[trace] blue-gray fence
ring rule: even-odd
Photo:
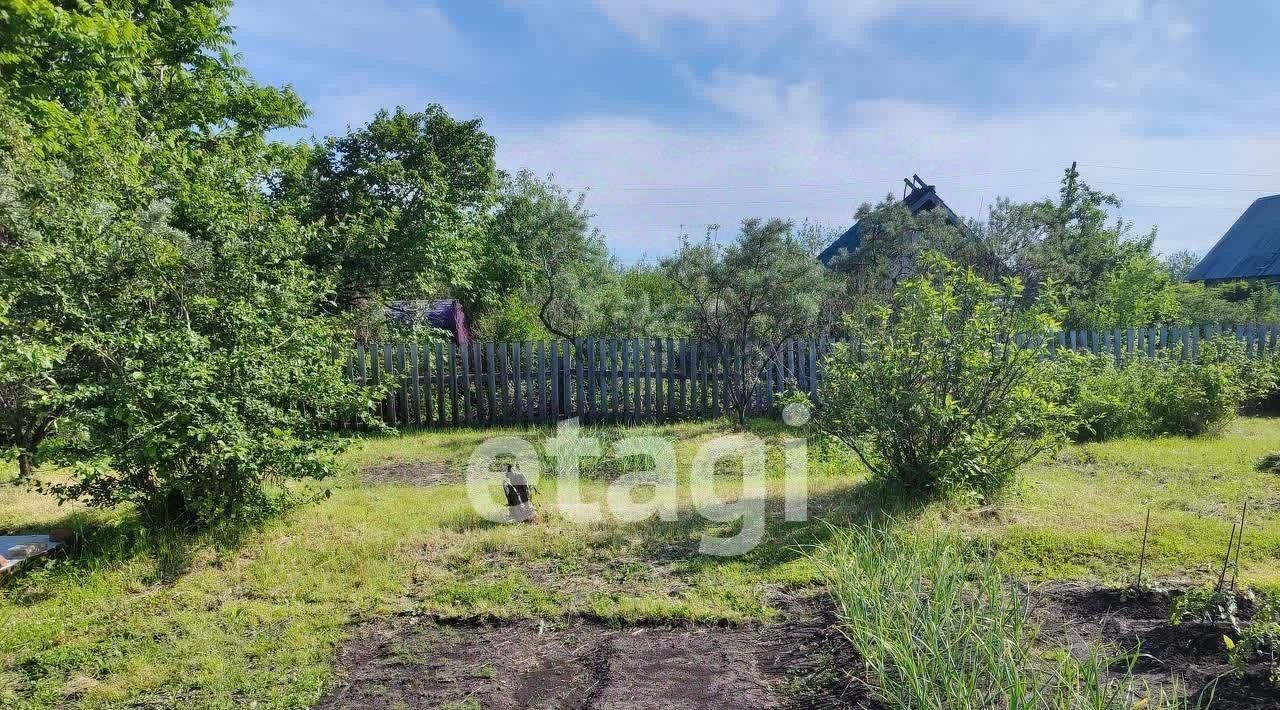
[[[390,385],[390,393],[378,406],[380,419],[396,427],[415,427],[546,423],[577,416],[586,422],[634,423],[719,417],[742,405],[754,415],[774,413],[779,396],[788,391],[803,392],[816,401],[822,374],[822,361],[835,341],[820,339],[786,341],[768,359],[760,377],[742,378],[749,361],[724,348],[698,340],[666,338],[626,339],[589,338],[573,341],[568,340],[454,344],[387,343],[355,348],[345,362],[349,379],[360,384]],[[1198,356],[1203,340],[1226,335],[1238,339],[1251,357],[1276,351],[1280,324],[1253,324],[1062,331],[1051,342],[1051,348],[1116,355],[1165,353],[1182,358]],[[741,384],[749,379],[750,392]]]

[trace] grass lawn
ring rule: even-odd
[[[1121,585],[1135,574],[1145,510],[1152,509],[1147,568],[1152,576],[1194,580],[1214,575],[1242,499],[1252,503],[1242,554],[1242,578],[1249,584],[1280,589],[1280,474],[1254,470],[1260,456],[1280,450],[1280,419],[1244,418],[1219,438],[1128,441],[1075,446],[1026,468],[1022,483],[1001,500],[912,508],[868,482],[863,468],[842,453],[811,446],[809,523],[783,523],[780,454],[771,452],[766,541],[748,555],[720,559],[695,553],[703,532],[733,533],[734,526],[694,517],[683,484],[679,521],[574,523],[551,510],[556,481],[545,478],[538,491],[544,519],[535,526],[497,526],[475,515],[461,485],[363,485],[354,469],[397,461],[440,461],[459,472],[476,444],[496,432],[421,433],[361,442],[345,456],[353,470],[332,484],[332,495],[253,530],[208,534],[194,540],[142,532],[127,512],[72,511],[15,488],[0,495],[0,533],[46,530],[56,524],[75,528],[85,534],[75,550],[0,585],[0,706],[112,706],[305,707],[315,702],[332,679],[332,655],[353,621],[415,611],[458,617],[491,616],[554,619],[580,614],[614,623],[709,621],[737,623],[766,619],[772,612],[763,600],[768,587],[813,584],[820,574],[803,552],[841,526],[889,513],[902,526],[955,533],[993,548],[998,565],[1026,580],[1092,579]],[[682,481],[698,444],[726,430],[718,424],[681,424],[661,427],[597,430],[605,440],[637,432],[675,437]],[[627,461],[597,465],[582,487],[589,500],[603,500],[610,480]],[[753,432],[774,444],[789,433],[762,421]],[[546,430],[503,431],[541,442]],[[732,491],[733,478],[725,474],[718,483]]]

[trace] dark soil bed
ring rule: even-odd
[[[422,486],[456,484],[464,481],[463,475],[450,469],[445,462],[434,462],[415,461],[411,462],[391,462],[367,467],[361,470],[361,480],[367,484],[393,484]]]
[[[780,622],[756,627],[638,627],[616,628],[583,618],[556,624],[534,621],[449,622],[421,617],[365,625],[338,656],[342,681],[319,703],[321,708],[409,707],[558,708],[699,708],[866,708],[872,706],[838,669],[855,668],[850,650],[834,626],[834,615],[822,602],[786,597]]]
[[[1230,630],[1215,624],[1188,622],[1173,627],[1169,622],[1170,609],[1178,591],[1150,591],[1134,595],[1122,591],[1082,585],[1056,584],[1036,590],[1036,620],[1043,628],[1045,642],[1065,645],[1073,654],[1084,656],[1090,644],[1104,643],[1121,652],[1140,650],[1133,669],[1136,679],[1156,693],[1172,694],[1181,690],[1191,701],[1193,708],[1198,701],[1213,709],[1232,710],[1239,708],[1280,708],[1280,690],[1269,682],[1267,668],[1260,662],[1250,666],[1243,677],[1237,677],[1227,663],[1223,637]],[[1241,618],[1248,620],[1254,605],[1242,598],[1239,604]]]

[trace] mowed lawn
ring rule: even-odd
[[[1146,509],[1152,509],[1147,574],[1184,584],[1215,576],[1242,500],[1251,500],[1241,559],[1245,583],[1280,589],[1280,474],[1256,469],[1260,456],[1280,451],[1280,419],[1245,418],[1219,438],[1138,440],[1074,446],[1026,468],[1021,484],[999,500],[921,506],[884,492],[847,453],[815,443],[810,446],[809,522],[783,523],[781,454],[770,448],[765,542],[749,554],[722,559],[696,553],[703,533],[733,534],[736,524],[708,522],[694,514],[688,503],[687,472],[698,445],[729,430],[718,423],[592,430],[607,443],[632,433],[675,438],[681,477],[681,513],[677,521],[575,523],[555,512],[556,481],[545,477],[537,493],[543,518],[536,526],[491,524],[475,514],[461,485],[362,484],[356,468],[398,461],[442,462],[459,473],[478,442],[496,434],[522,436],[540,445],[549,430],[428,432],[359,442],[344,458],[352,470],[331,484],[331,495],[257,528],[205,534],[196,539],[142,531],[127,511],[70,511],[34,494],[6,488],[0,498],[0,533],[39,531],[58,525],[76,528],[83,537],[73,549],[0,585],[0,707],[105,706],[304,707],[316,701],[332,679],[332,656],[353,622],[407,612],[459,617],[538,617],[552,623],[568,615],[586,615],[614,623],[751,623],[769,618],[768,590],[818,582],[805,551],[840,526],[891,516],[894,524],[961,535],[991,549],[1005,569],[1032,583],[1069,577],[1123,585],[1135,575]],[[595,462],[582,488],[588,501],[604,500],[609,481],[637,461]],[[752,432],[774,446],[794,433],[761,421]],[[720,490],[734,490],[732,470],[717,476]]]

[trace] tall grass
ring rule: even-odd
[[[952,538],[891,532],[877,526],[839,530],[814,556],[837,603],[843,629],[865,663],[871,690],[890,707],[911,709],[1048,708],[1063,710],[1181,707],[1180,702],[1161,698],[1143,699],[1128,672],[1108,673],[1109,668],[1125,668],[1124,658],[1109,658],[1097,649],[1082,661],[1063,651],[1049,654],[1035,643],[1037,630],[1028,617],[1029,600],[984,557]]]

